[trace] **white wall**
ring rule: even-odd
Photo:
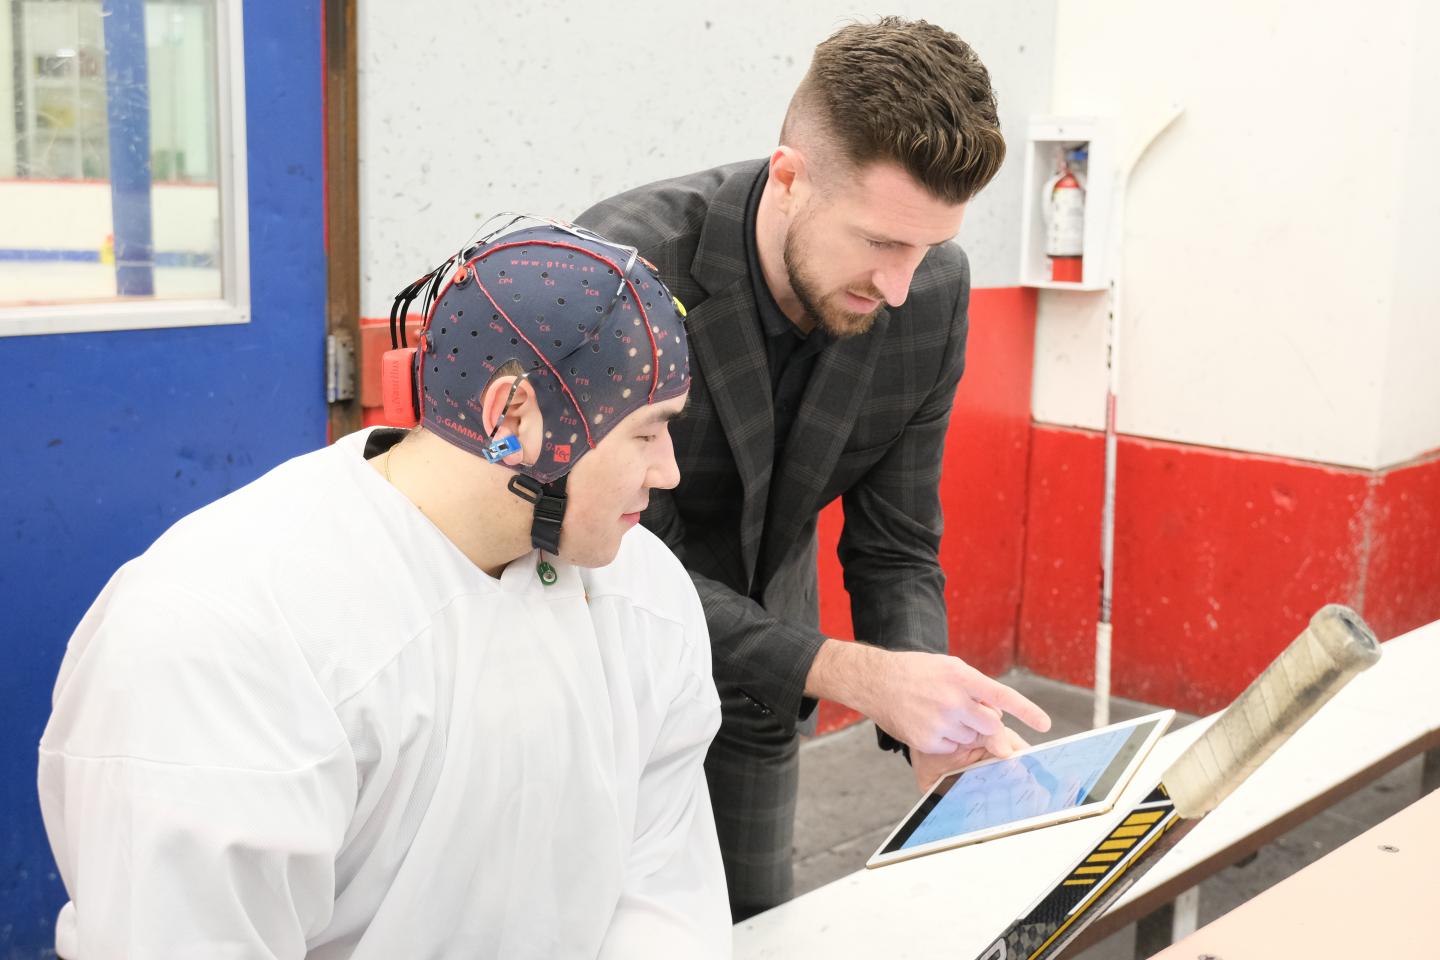
[[[722,4],[594,5],[485,5],[446,0],[419,0],[409,3],[366,3],[359,10],[362,313],[386,316],[395,291],[458,246],[484,217],[504,209],[570,217],[617,190],[727,162],[766,155],[775,143],[789,96],[806,69],[813,46],[850,19],[874,17],[874,8],[815,0],[783,4],[746,0]],[[957,3],[902,0],[884,11],[931,20],[974,44],[991,71],[1007,136],[1022,139],[1026,117],[1049,106],[1055,0],[971,0]],[[1014,285],[1018,257],[1019,153],[1016,149],[996,182],[974,202],[962,234],[978,286]]]
[[[1121,277],[1124,293],[1120,431],[1130,434],[1356,466],[1377,468],[1440,446],[1440,400],[1433,371],[1440,354],[1439,298],[1430,265],[1440,192],[1431,186],[1436,148],[1436,14],[1420,0],[1365,6],[1298,2],[1182,4],[1135,0],[1060,0],[1057,15],[1053,112],[1114,115],[1132,132],[1156,104],[1174,97],[1186,112],[1146,155],[1130,179]],[[1097,428],[1102,424],[1104,385],[1104,295],[1044,292],[1040,299],[1034,410],[1041,421]]]
[[[1409,108],[1404,118],[1395,173],[1401,187],[1394,219],[1395,250],[1393,306],[1384,366],[1379,461],[1386,464],[1401,462],[1440,445],[1440,285],[1436,278],[1440,241],[1440,107],[1436,103],[1440,84],[1440,4],[1420,2],[1413,30],[1398,48],[1411,74],[1405,94]]]

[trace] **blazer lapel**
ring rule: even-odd
[[[827,347],[818,358],[788,436],[776,487],[771,495],[770,528],[760,574],[767,577],[781,563],[804,525],[824,504],[818,502],[869,392],[877,355],[890,319],[888,312],[882,309],[868,334],[839,340]]]
[[[700,376],[717,412],[741,480],[744,495],[740,520],[741,543],[747,581],[753,581],[759,558],[772,473],[774,421],[767,353],[762,339],[751,280],[748,275],[744,230],[744,213],[749,190],[765,161],[745,165],[719,186],[711,201],[690,273],[707,290],[708,297],[690,312],[686,322],[690,349],[698,365]]]

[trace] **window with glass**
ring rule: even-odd
[[[248,316],[248,286],[245,261],[244,164],[243,107],[238,0],[0,0],[0,215],[0,334],[244,321]]]

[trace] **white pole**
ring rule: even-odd
[[[1105,416],[1104,474],[1101,557],[1102,577],[1099,612],[1097,623],[1095,661],[1095,689],[1092,726],[1099,727],[1109,724],[1112,634],[1113,562],[1116,465],[1116,415],[1118,395],[1120,290],[1118,282],[1112,277],[1108,288],[1106,334],[1107,386]]]
[[[1170,103],[1154,120],[1117,171],[1109,230],[1110,255],[1107,259],[1111,272],[1107,301],[1106,342],[1107,385],[1105,415],[1105,446],[1101,557],[1102,579],[1095,647],[1095,678],[1092,723],[1096,728],[1110,723],[1110,684],[1111,678],[1114,535],[1116,490],[1117,416],[1120,366],[1123,247],[1123,214],[1126,188],[1131,171],[1149,146],[1180,114],[1182,106]]]

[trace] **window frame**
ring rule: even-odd
[[[215,0],[217,166],[221,232],[221,297],[206,299],[141,299],[44,305],[0,306],[0,337],[237,324],[249,323],[251,316],[248,219],[247,158],[242,0]]]

